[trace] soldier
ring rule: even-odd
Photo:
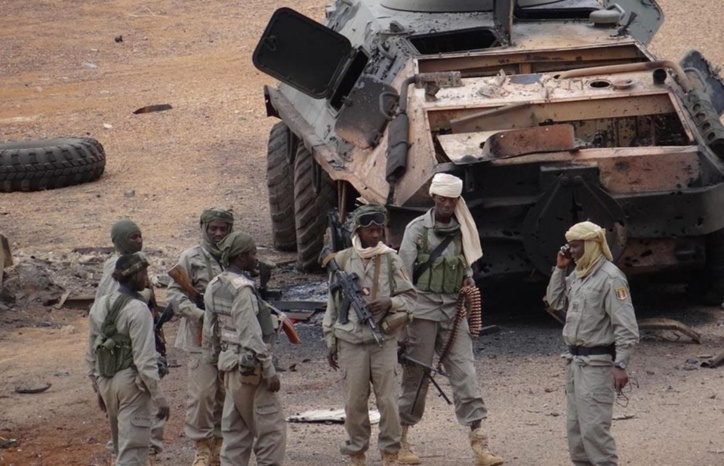
[[[207,362],[216,364],[223,378],[226,393],[221,424],[223,440],[220,456],[222,466],[239,465],[248,465],[253,448],[258,465],[282,465],[286,446],[286,424],[278,392],[280,388],[280,379],[273,366],[271,349],[276,332],[275,327],[276,319],[264,301],[259,296],[250,274],[256,271],[258,266],[256,245],[249,234],[237,231],[229,234],[219,245],[222,255],[222,264],[228,268],[210,282],[206,289],[202,352]]]
[[[395,332],[385,335],[382,346],[377,345],[369,326],[360,323],[353,309],[348,310],[348,321],[343,324],[338,320],[342,298],[339,293],[330,293],[323,323],[323,329],[328,350],[328,362],[335,371],[341,366],[345,372],[344,382],[345,396],[345,427],[349,437],[340,448],[342,454],[350,456],[350,465],[366,465],[365,451],[369,448],[370,424],[368,413],[368,404],[371,383],[381,417],[378,444],[384,465],[395,465],[400,445],[400,425],[397,407],[398,388],[396,379],[397,347]],[[385,208],[378,205],[369,205],[358,208],[353,215],[354,223],[353,246],[337,253],[335,259],[342,270],[359,277],[359,285],[369,294],[365,297],[371,314],[380,325],[383,318],[390,322],[399,322],[401,327],[407,323],[415,301],[416,293],[396,252],[382,243],[387,218]]]
[[[136,223],[129,219],[121,219],[112,225],[111,234],[112,242],[116,250],[104,263],[103,274],[96,291],[94,303],[104,296],[118,290],[120,284],[114,277],[115,265],[121,255],[138,253],[142,255],[143,239],[141,230]],[[163,450],[163,439],[165,427],[165,420],[158,418],[153,420],[150,450],[151,455],[156,455]],[[148,283],[139,293],[147,305],[155,306],[155,299]],[[106,448],[112,451],[115,449],[111,439],[106,443]]]
[[[224,399],[224,388],[219,380],[216,366],[203,360],[201,356],[201,334],[204,305],[203,301],[194,302],[177,282],[172,282],[168,289],[168,298],[174,302],[182,317],[174,347],[187,351],[188,357],[187,394],[186,413],[184,431],[187,437],[195,441],[195,454],[193,466],[206,466],[217,463],[221,446],[221,418]],[[193,286],[202,296],[209,282],[223,270],[221,263],[221,252],[218,248],[218,243],[226,237],[232,229],[234,220],[232,211],[215,208],[202,211],[200,222],[202,240],[200,244],[183,252],[177,266],[184,271]]]
[[[118,284],[113,278],[116,262],[121,255],[126,254],[132,254],[142,250],[143,242],[142,234],[140,229],[134,222],[129,219],[123,219],[118,221],[112,226],[111,233],[112,242],[116,250],[112,256],[105,261],[103,268],[103,273],[95,295],[95,302],[101,297],[114,291],[118,288]]]
[[[408,339],[405,343],[408,356],[430,366],[435,353],[440,353],[451,337],[458,293],[462,286],[474,286],[471,265],[482,256],[477,228],[462,196],[462,180],[449,174],[435,174],[429,190],[435,206],[423,215],[415,219],[406,227],[400,249],[400,256],[411,275],[417,291],[417,301],[413,319],[408,328]],[[442,361],[452,387],[456,414],[459,424],[471,427],[469,437],[477,466],[499,466],[505,460],[489,452],[487,436],[481,426],[481,420],[487,417],[487,410],[477,381],[472,346],[467,321],[463,320],[448,353]],[[406,364],[403,368],[402,394],[399,400],[399,409],[402,427],[401,448],[398,461],[403,464],[420,464],[420,458],[411,451],[407,436],[409,427],[418,423],[423,416],[429,380],[422,378],[422,368]]]
[[[567,415],[567,429],[570,459],[574,465],[614,466],[618,463],[615,442],[610,432],[615,397],[628,383],[627,367],[634,347],[638,342],[639,334],[626,276],[611,262],[612,256],[605,237],[605,230],[589,221],[575,224],[565,235],[568,244],[557,255],[556,264],[547,289],[547,301],[554,309],[566,311],[566,321],[562,335],[568,347],[566,375]],[[565,272],[572,259],[576,263],[575,271],[566,278]]]
[[[110,423],[116,466],[147,465],[150,444],[153,406],[157,406],[156,418],[167,420],[169,416],[169,405],[160,386],[151,314],[139,292],[146,287],[148,262],[138,253],[121,256],[117,262],[113,277],[119,284],[118,290],[103,296],[93,304],[89,317],[89,336],[86,354],[86,366],[95,391],[100,395],[99,404],[102,410],[107,413]]]

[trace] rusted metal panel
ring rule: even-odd
[[[536,153],[558,152],[575,149],[574,132],[572,125],[564,124],[559,124],[495,133],[487,139],[482,150],[482,159],[501,159]]]
[[[585,149],[575,152],[563,152],[543,154],[535,154],[492,161],[492,165],[504,165],[563,162],[576,163],[596,163],[600,170],[600,182],[607,191],[618,194],[673,190],[690,185],[700,176],[700,165],[697,146],[687,146],[683,147],[654,147]]]

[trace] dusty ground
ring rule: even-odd
[[[0,140],[87,134],[102,141],[109,158],[102,181],[56,191],[0,194],[0,230],[10,238],[17,257],[26,262],[31,256],[52,261],[59,274],[85,260],[91,269],[95,259],[71,254],[73,247],[108,245],[108,227],[118,218],[128,215],[141,225],[159,275],[197,238],[197,215],[205,206],[218,205],[233,207],[241,223],[264,247],[271,242],[263,171],[266,137],[273,121],[265,118],[261,86],[271,81],[252,67],[250,57],[255,41],[278,2],[212,0],[201,2],[174,0],[127,0],[58,2],[48,0],[0,1]],[[18,439],[14,446],[0,450],[0,465],[103,465],[109,458],[102,445],[110,434],[104,418],[95,406],[82,363],[86,325],[83,311],[37,308],[22,310],[0,308],[0,439]],[[628,395],[628,407],[617,406],[615,415],[634,417],[614,422],[623,465],[715,465],[724,463],[722,369],[698,369],[686,359],[715,354],[722,349],[724,317],[718,309],[690,307],[675,288],[633,295],[640,314],[678,317],[704,334],[704,345],[663,340],[660,335],[645,339],[632,370],[637,385]],[[488,425],[493,448],[516,466],[566,465],[560,329],[544,315],[536,314],[537,300],[528,304],[487,306],[487,323],[497,323],[503,331],[478,339],[478,373],[490,410]],[[284,367],[296,364],[297,371],[283,373],[284,399],[288,412],[342,405],[337,375],[326,368],[316,326],[304,327],[305,344],[292,348],[283,341],[279,348]],[[714,64],[724,64],[724,52],[721,48],[721,12],[706,0],[660,0],[668,19],[652,47],[657,56],[676,59],[690,47],[700,48]],[[431,394],[427,415],[412,437],[427,464],[466,464],[469,458],[464,431],[455,422],[450,408]],[[288,464],[304,465],[341,464],[336,446],[344,437],[342,426],[289,424]],[[185,372],[182,365],[162,382],[171,399],[172,415],[167,428],[164,464],[190,464],[191,446],[182,436]],[[86,269],[78,275],[61,277],[62,285],[78,293],[99,277]],[[288,4],[308,15],[321,18],[325,1],[303,0]],[[14,386],[46,382],[54,384],[45,394],[16,395]],[[168,102],[175,108],[166,112],[133,116],[136,107]],[[275,277],[278,285],[311,280],[287,268]],[[171,358],[183,365],[184,355],[172,351]],[[123,196],[127,189],[136,190],[133,197]],[[176,327],[173,322],[168,329],[171,340]]]

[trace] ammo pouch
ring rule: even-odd
[[[120,310],[128,304],[133,298],[125,294],[121,293],[110,308],[110,298],[106,303],[107,315],[101,329],[101,333],[97,336],[94,345],[99,373],[103,377],[112,377],[119,371],[129,368],[133,363],[133,356],[130,336],[118,333],[116,327],[116,321]]]
[[[406,312],[396,312],[394,313],[389,313],[383,318],[379,324],[379,326],[383,334],[388,335],[395,335],[411,321],[411,315]]]
[[[420,276],[415,285],[417,289],[434,293],[453,294],[458,294],[465,276],[466,265],[463,254],[454,256],[441,256],[436,258],[432,263]],[[429,254],[418,254],[418,262],[423,263],[429,259]]]
[[[240,379],[241,383],[251,385],[260,385],[262,378],[262,373],[261,366],[259,362],[251,351],[246,351],[240,355],[239,363]]]

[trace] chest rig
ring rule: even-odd
[[[234,299],[239,289],[246,286],[250,287],[255,294],[258,307],[256,315],[257,320],[261,328],[264,341],[269,341],[271,337],[275,332],[271,311],[265,301],[262,300],[257,291],[252,280],[242,275],[236,275],[228,279],[223,281],[219,289],[215,291],[212,296],[214,310],[217,315],[221,342],[226,346],[233,345],[240,346],[240,330],[237,326],[232,316],[232,307]]]
[[[465,276],[466,262],[462,249],[462,235],[459,230],[448,234],[454,235],[452,240],[455,250],[455,254],[451,256],[439,255],[419,277],[414,284],[418,290],[435,293],[454,294],[458,293],[461,287]],[[423,235],[417,246],[417,253],[416,265],[425,263],[430,260],[432,250],[429,243],[429,234],[436,234],[433,228],[424,227]]]

